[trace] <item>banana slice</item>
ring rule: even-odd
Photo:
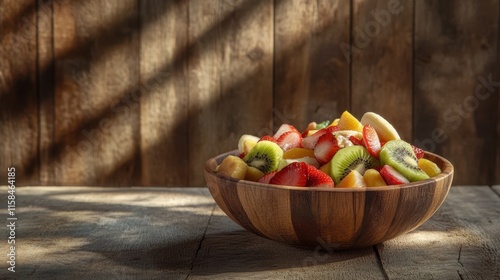
[[[396,130],[389,122],[379,115],[375,113],[371,112],[366,112],[361,119],[361,123],[364,125],[371,125],[376,131],[379,137],[380,141],[385,142],[392,140],[399,140],[400,136]]]
[[[245,152],[245,147],[244,145],[247,140],[251,141],[251,143],[257,143],[260,139],[259,137],[251,135],[245,134],[241,136],[238,143],[238,149],[240,153],[241,153]]]

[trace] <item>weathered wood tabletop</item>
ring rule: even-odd
[[[443,205],[429,221],[415,231],[375,246],[351,251],[305,250],[279,244],[247,232],[228,218],[215,204],[206,188],[112,188],[90,187],[20,187],[16,189],[16,264],[14,273],[7,270],[7,227],[3,226],[2,256],[0,278],[7,279],[226,279],[500,279],[500,187],[475,186],[471,187],[453,187]],[[7,187],[0,187],[0,201],[7,201]],[[7,225],[7,203],[1,217]]]

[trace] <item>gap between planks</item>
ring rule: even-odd
[[[191,265],[188,273],[185,278],[185,280],[189,279],[193,270],[195,262],[201,249],[209,226],[215,210],[217,206],[217,205],[215,202],[214,204],[211,211],[209,219],[208,219],[206,224],[205,229],[201,238],[197,249],[191,262]]]

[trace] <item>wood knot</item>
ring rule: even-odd
[[[254,61],[259,60],[264,56],[264,52],[263,51],[260,47],[257,47],[255,48],[249,52],[248,52],[247,56],[250,60]]]

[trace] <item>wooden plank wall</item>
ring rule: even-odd
[[[456,167],[455,184],[491,185],[500,183],[500,101],[498,96],[500,76],[499,49],[500,0],[450,0],[442,1],[420,0],[194,0],[112,0],[108,1],[32,0],[4,0],[0,5],[0,171],[15,165],[19,185],[107,185],[200,186],[204,184],[202,164],[209,157],[235,148],[239,135],[246,133],[261,135],[270,133],[285,121],[304,129],[308,122],[334,118],[347,109],[359,117],[366,111],[379,112],[394,124],[404,138],[450,159]],[[1,171],[0,182],[5,182],[7,172]]]

